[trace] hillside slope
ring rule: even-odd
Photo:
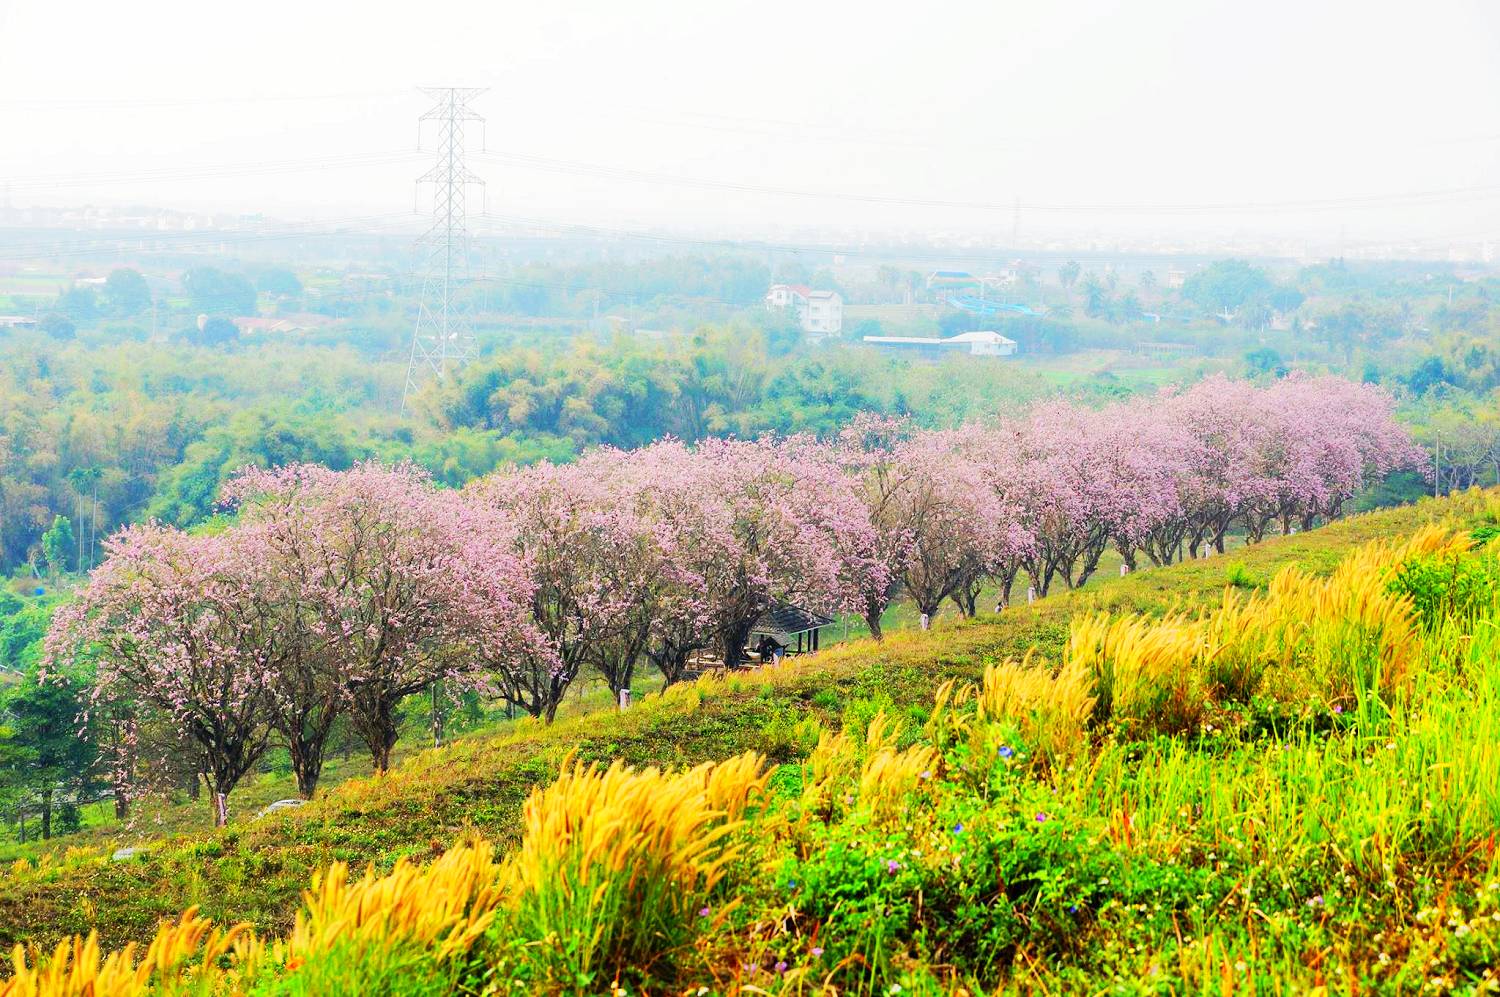
[[[609,711],[561,721],[549,729],[527,723],[505,736],[472,738],[418,756],[383,779],[350,781],[305,808],[238,829],[166,839],[135,860],[112,863],[106,853],[78,852],[38,864],[19,863],[0,882],[0,942],[32,941],[42,944],[96,928],[106,946],[150,939],[159,921],[195,904],[220,924],[247,920],[268,931],[285,930],[313,872],[335,860],[387,868],[403,857],[436,856],[471,829],[507,847],[518,839],[520,806],[535,786],[549,783],[570,750],[586,761],[622,759],[635,764],[692,764],[755,748],[782,762],[807,751],[796,723],[810,713],[834,728],[847,715],[866,719],[878,710],[926,716],[936,687],[948,677],[975,678],[988,663],[1036,650],[1055,656],[1075,614],[1092,610],[1162,612],[1217,601],[1235,564],[1239,578],[1262,583],[1286,564],[1325,573],[1353,546],[1380,537],[1407,534],[1436,519],[1477,515],[1476,502],[1460,497],[1349,518],[1310,533],[1279,538],[1227,555],[1098,582],[995,617],[941,623],[933,632],[896,634],[881,644],[858,641],[774,671],[703,682],[649,698],[622,715]]]

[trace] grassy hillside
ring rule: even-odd
[[[399,859],[436,856],[462,836],[476,831],[506,847],[517,841],[521,805],[533,788],[552,780],[569,751],[584,760],[679,765],[722,759],[751,748],[784,762],[805,754],[812,746],[797,722],[810,715],[834,729],[847,721],[859,727],[878,711],[926,718],[937,686],[949,678],[976,679],[988,664],[1036,649],[1055,658],[1067,636],[1069,620],[1086,611],[1161,613],[1216,602],[1231,577],[1243,585],[1264,584],[1277,569],[1293,563],[1314,572],[1329,571],[1353,546],[1374,538],[1406,534],[1439,517],[1479,514],[1475,501],[1459,498],[1353,517],[1310,533],[1277,539],[1224,556],[1110,579],[993,617],[941,623],[932,633],[900,633],[882,644],[855,641],[771,675],[748,675],[706,682],[645,699],[623,716],[608,710],[560,721],[549,729],[525,722],[504,736],[471,738],[412,758],[383,780],[353,780],[300,810],[222,832],[174,836],[152,843],[143,858],[113,863],[105,851],[89,849],[17,864],[0,884],[0,941],[50,943],[66,935],[97,929],[105,946],[149,939],[159,920],[194,905],[222,924],[246,919],[265,931],[285,930],[312,873],[336,860],[388,869]]]

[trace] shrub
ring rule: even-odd
[[[1456,619],[1470,621],[1494,608],[1500,591],[1500,563],[1493,556],[1465,557],[1448,555],[1416,558],[1396,567],[1387,588],[1388,592],[1410,599],[1418,617],[1429,631],[1441,621]]]
[[[864,753],[858,787],[860,805],[878,822],[889,823],[899,819],[908,798],[922,783],[932,781],[939,759],[938,751],[928,744],[915,744],[903,749],[898,748],[898,732],[883,712],[872,719],[866,730]]]
[[[717,765],[705,764],[678,774],[665,774],[653,768],[635,771],[617,762],[605,770],[574,763],[550,787],[534,793],[524,808],[522,843],[506,864],[501,879],[508,907],[496,930],[495,939],[511,941],[499,970],[534,987],[599,992],[610,983],[628,976],[670,978],[673,960],[691,940],[698,913],[742,847],[729,841],[751,798],[763,792],[767,780],[761,756],[751,752]]]
[[[776,712],[762,728],[761,748],[772,761],[785,762],[802,757],[815,748],[818,742],[821,728],[815,717],[799,717],[791,709],[783,709]]]
[[[987,666],[980,686],[955,689],[951,683],[940,689],[929,729],[940,746],[963,740],[971,757],[989,759],[1002,750],[1014,755],[1021,742],[1032,748],[1034,760],[1049,765],[1064,764],[1087,745],[1087,726],[1096,702],[1092,677],[1076,662],[1070,662],[1055,674],[1029,656],[1023,661]],[[975,703],[972,720],[962,707],[969,699]]]
[[[1260,583],[1252,576],[1246,565],[1242,562],[1235,562],[1229,566],[1226,573],[1228,584],[1232,587],[1242,589],[1253,589],[1261,587]]]
[[[1179,615],[1154,622],[1141,617],[1124,617],[1113,620],[1102,614],[1074,621],[1066,651],[1065,667],[1081,669],[1092,676],[1095,695],[1094,717],[1098,722],[1110,719],[1124,721],[1141,733],[1177,733],[1193,730],[1199,723],[1207,701],[1200,664],[1203,647],[1202,629]]]
[[[1079,922],[1115,869],[1114,855],[1092,846],[1099,829],[1060,810],[1055,798],[1037,783],[1010,779],[988,807],[966,793],[935,795],[930,806],[912,809],[900,826],[882,825],[863,809],[817,832],[804,859],[786,862],[777,873],[776,886],[802,914],[797,932],[777,939],[768,955],[794,965],[814,958],[819,980],[826,974],[835,985],[854,993],[895,993],[891,985],[903,983],[902,969],[918,962],[943,967],[966,978],[991,978],[1023,943],[1054,950],[1076,946]]]

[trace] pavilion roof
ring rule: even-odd
[[[769,635],[784,644],[788,638],[833,624],[832,617],[786,603],[777,603],[761,614],[751,629],[751,637]]]

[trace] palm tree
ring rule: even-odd
[[[1081,264],[1076,261],[1070,261],[1059,267],[1058,272],[1059,282],[1067,293],[1071,302],[1071,288],[1078,279],[1082,270]]]
[[[98,485],[103,470],[97,466],[75,467],[66,476],[75,496],[75,522],[79,525],[74,535],[77,547],[76,568],[81,573],[91,570],[97,542],[98,522]],[[85,509],[88,513],[87,527],[84,518]],[[88,552],[85,563],[85,548]]]

